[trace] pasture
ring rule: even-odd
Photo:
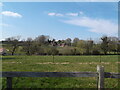
[[[98,56],[94,56],[92,55],[90,56],[54,56],[54,60],[53,61],[53,56],[3,56],[2,59],[2,70],[5,71],[15,71],[40,72],[78,72],[89,71],[96,72],[96,69],[97,65],[103,65],[105,68],[105,72],[118,72],[118,64],[120,63],[118,60],[118,56],[116,55]],[[29,88],[96,88],[97,84],[97,78],[94,77],[90,78],[83,78],[73,77],[67,78],[63,77],[59,78],[47,78],[49,77],[43,78],[33,78],[31,77],[27,78],[23,77],[25,78],[14,78],[13,81],[13,88],[20,88],[24,87]],[[117,88],[118,86],[118,79],[105,79],[105,88]],[[6,86],[5,78],[3,78],[3,88],[7,87]]]

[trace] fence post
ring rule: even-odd
[[[7,77],[7,89],[12,90],[12,77]]]
[[[104,67],[99,65],[97,65],[98,78],[98,90],[103,90],[104,86]]]

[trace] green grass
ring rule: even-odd
[[[55,56],[54,63],[53,62],[53,57],[51,56],[3,56],[2,63],[2,70],[5,71],[20,71],[45,72],[74,72],[91,71],[95,72],[97,71],[96,69],[97,65],[103,65],[105,68],[105,72],[118,72],[118,56],[116,55],[112,56]],[[16,88],[26,87],[27,88],[96,88],[96,83],[97,78],[93,77],[94,78],[77,78],[79,77],[67,78],[64,77],[60,78],[35,78],[29,77],[31,78],[26,78],[20,77],[22,78],[14,78],[13,81],[13,87]],[[117,88],[118,82],[118,80],[116,79],[105,79],[105,88]],[[6,86],[5,78],[3,78],[3,88],[7,87]]]

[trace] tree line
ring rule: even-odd
[[[74,38],[73,40],[70,38],[68,38],[64,40],[57,40],[53,39],[51,40],[49,36],[41,35],[33,39],[30,37],[25,40],[20,40],[20,37],[11,37],[7,38],[3,41],[1,41],[3,45],[3,49],[4,48],[8,49],[8,53],[11,55],[19,54],[34,55],[96,55],[105,54],[103,55],[112,54],[120,54],[120,42],[119,38],[115,37],[112,37],[104,36],[99,39],[101,40],[96,43],[94,40],[81,40],[78,38]]]

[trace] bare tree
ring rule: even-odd
[[[11,46],[11,55],[15,55],[14,54],[16,50],[19,45],[20,36],[16,36],[16,37],[5,38],[7,39],[5,41],[9,42]]]
[[[32,50],[32,45],[33,41],[32,38],[27,38],[27,39],[24,43],[23,47],[23,51],[25,51],[27,55],[31,55],[32,53],[31,54]]]

